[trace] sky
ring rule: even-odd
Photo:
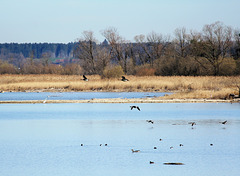
[[[147,35],[153,31],[160,34],[174,36],[174,29],[185,27],[188,30],[192,30],[201,31],[204,25],[213,23],[217,21],[221,21],[226,25],[236,29],[240,29],[240,0],[150,0],[0,0],[0,43],[42,43],[46,42],[51,43],[63,43],[74,42],[82,36],[83,31],[93,31],[95,36],[100,43],[105,39],[100,32],[110,27],[116,28],[121,36],[127,40],[134,41],[134,36],[142,34]]]

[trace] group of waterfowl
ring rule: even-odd
[[[162,163],[165,165],[184,165],[184,163],[178,162],[172,162],[168,163]],[[140,153],[141,151],[137,149],[131,149],[132,153]],[[196,125],[196,122],[188,122],[188,124],[190,124],[192,126]],[[219,122],[220,123],[224,125],[228,122],[227,121],[227,120]],[[154,124],[153,123],[155,122],[152,120],[146,120],[146,122]],[[149,161],[149,164],[155,164],[155,162],[153,161]],[[184,146],[181,142],[179,145],[179,147],[183,147]],[[175,147],[171,146],[170,145],[169,149],[173,149]],[[155,150],[158,148],[155,146],[152,148]],[[160,137],[159,141],[163,141],[162,137],[161,139]],[[213,146],[212,142],[211,144],[210,142],[210,146]],[[108,144],[104,144],[105,145],[103,146],[108,146]],[[131,108],[135,106],[131,106],[130,106]],[[98,145],[101,146],[103,145],[103,144]],[[82,143],[81,146],[84,146]],[[134,107],[137,108],[139,106]]]
[[[164,163],[162,164],[169,165],[185,165],[182,163]],[[141,150],[137,150],[131,149],[132,153],[139,153],[140,151]],[[227,120],[219,122],[220,123],[224,125],[228,122],[227,121]],[[192,126],[196,125],[196,122],[190,122],[187,124],[190,124]],[[153,123],[155,122],[152,120],[146,120],[146,122],[154,124]],[[183,147],[184,146],[181,142],[179,145],[179,147]],[[154,161],[150,161],[149,163],[151,164],[155,164]],[[168,148],[172,149],[175,147],[171,146]],[[154,148],[153,146],[153,149],[157,149],[156,145]],[[210,146],[213,146],[212,142],[211,144],[210,142]],[[160,141],[162,141],[161,137],[159,140]]]
[[[121,80],[124,82],[129,81],[125,76],[124,77],[123,75]],[[87,77],[84,75],[83,76],[83,81],[89,81]]]

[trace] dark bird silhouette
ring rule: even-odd
[[[83,79],[84,81],[88,81],[88,78],[84,75],[83,74]]]
[[[130,106],[131,110],[135,108],[139,110],[140,112],[140,108],[137,106]]]
[[[184,145],[182,144],[178,145],[181,147]]]
[[[151,164],[154,164],[154,162],[152,161],[148,162]]]
[[[193,126],[197,124],[194,122],[190,122],[188,123],[192,125],[190,126]]]
[[[151,120],[146,120],[146,122],[154,124],[153,123],[155,122]]]
[[[122,77],[122,81],[127,82],[125,81],[130,81],[123,76]]]
[[[131,149],[131,150],[133,153],[137,153],[141,151],[139,150],[135,150]]]
[[[227,119],[226,121],[220,122],[218,123],[225,124],[227,123]]]

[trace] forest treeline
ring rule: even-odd
[[[107,39],[100,44],[95,37],[93,31],[84,31],[78,42],[65,44],[0,44],[0,74],[10,73],[29,74],[98,74],[107,77],[113,77],[123,74],[143,76],[148,75],[160,75],[164,76],[179,75],[191,76],[206,75],[240,75],[240,30],[227,26],[221,22],[215,22],[215,23],[204,25],[201,31],[187,31],[184,27],[175,29],[173,37],[160,34],[162,33],[152,32],[146,35],[136,35],[132,43],[119,34],[116,28],[107,28],[100,33]],[[50,58],[61,58],[66,61],[61,64],[54,64]]]

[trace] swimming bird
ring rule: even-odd
[[[179,145],[180,147],[184,145],[182,144]]]
[[[220,122],[218,123],[225,124],[227,123],[227,119],[226,121]]]
[[[132,153],[137,153],[141,151],[139,150],[135,150],[131,149]]]
[[[171,146],[170,149],[173,149],[173,146]]]
[[[107,144],[104,145],[107,146]]]
[[[155,122],[151,120],[146,120],[146,122],[154,124],[153,123]]]
[[[84,81],[88,81],[87,77],[84,75],[83,74],[83,79]]]
[[[139,110],[140,112],[140,108],[137,106],[130,106],[131,110],[135,108]]]
[[[154,164],[154,162],[152,161],[148,162],[151,164]]]
[[[157,149],[157,147],[154,147],[154,149]]]
[[[122,81],[127,82],[125,81],[130,81],[124,77],[126,76],[122,76]]]
[[[83,144],[80,145],[83,146]]]

